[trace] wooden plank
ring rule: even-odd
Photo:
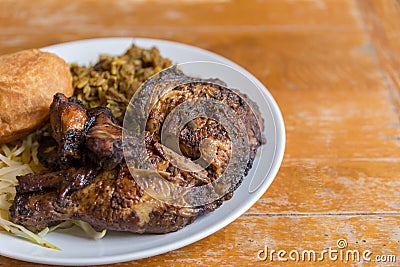
[[[283,216],[254,216],[250,215],[241,217],[233,223],[209,237],[181,249],[146,259],[112,265],[117,267],[130,266],[173,266],[177,267],[196,266],[250,266],[254,265],[283,266],[341,266],[364,266],[350,258],[350,262],[344,263],[339,258],[335,261],[326,258],[319,260],[311,261],[306,260],[279,262],[276,257],[272,263],[269,258],[264,261],[258,260],[257,255],[258,251],[264,249],[266,244],[269,249],[290,251],[297,249],[300,253],[304,250],[315,250],[321,257],[321,251],[328,248],[337,249],[337,240],[342,239],[347,240],[348,246],[342,251],[351,250],[357,250],[361,252],[368,250],[372,251],[371,259],[377,255],[396,255],[398,264],[400,255],[398,250],[400,235],[398,224],[399,216],[384,215],[380,216],[329,216],[325,215]],[[32,264],[0,257],[0,262],[5,262],[11,266],[28,267]],[[387,263],[383,266],[399,266],[394,263]],[[374,263],[370,265],[364,262],[365,266],[374,266]]]
[[[346,29],[355,25],[355,19],[351,12],[352,3],[344,0],[332,1],[258,1],[220,1],[211,4],[207,1],[155,1],[151,3],[144,1],[119,1],[112,3],[106,0],[94,1],[88,1],[70,0],[67,5],[52,1],[35,1],[35,5],[30,5],[29,1],[4,1],[0,1],[0,22],[1,28],[0,45],[0,53],[9,52],[32,47],[40,47],[56,43],[77,39],[107,36],[134,36],[173,39],[177,36],[186,35],[193,36],[197,33],[224,32],[254,32],[261,33],[267,31],[283,32],[290,31],[306,31],[313,28],[324,30]]]
[[[143,264],[156,267],[161,258],[166,263],[172,263],[176,266],[249,266],[255,264],[266,264],[270,260],[262,261],[258,260],[256,253],[267,245],[270,249],[291,251],[292,250],[311,250],[320,251],[329,247],[335,248],[338,239],[345,239],[348,244],[348,249],[370,250],[375,254],[398,255],[398,251],[391,249],[395,247],[399,232],[388,232],[386,226],[396,227],[397,217],[385,216],[372,218],[367,221],[359,217],[345,216],[337,218],[322,216],[289,217],[283,216],[274,217],[266,216],[262,217],[246,216],[241,218],[236,222],[212,236],[180,250],[149,259],[135,262],[133,266],[139,266]],[[300,263],[300,267],[313,265],[318,266],[335,266],[340,264],[339,259],[336,263],[326,259],[316,263],[304,261],[292,262],[284,262],[290,266],[295,266]],[[249,229],[253,230],[251,235],[247,234]],[[393,263],[387,266],[395,266]],[[350,264],[355,266],[358,264]]]
[[[398,115],[400,115],[400,36],[399,32],[400,18],[400,5],[399,1],[375,1],[369,0],[367,1],[357,1],[360,11],[359,17],[360,23],[374,47],[374,52],[377,57],[377,63],[383,75],[386,79],[387,85],[391,92],[392,100],[396,106]]]
[[[354,24],[355,20],[351,13],[353,3],[345,0],[329,1],[315,1],[303,0],[294,2],[289,0],[281,1],[248,1],[244,0],[234,1],[171,1],[167,3],[162,1],[125,1],[118,3],[111,3],[107,0],[89,1],[70,0],[67,5],[62,5],[56,2],[47,0],[37,1],[37,5],[29,5],[28,0],[16,2],[4,0],[0,2],[4,8],[0,14],[4,17],[13,19],[14,26],[30,24],[37,27],[47,27],[53,24],[59,24],[65,29],[79,29],[83,31],[95,30],[100,32],[106,29],[117,28],[124,29],[132,27],[140,27],[152,26],[167,27],[174,26],[189,29],[199,29],[208,27],[230,29],[229,26],[281,26],[285,25],[293,27],[312,26],[322,26],[345,27]],[[240,32],[241,28],[231,28],[231,30]],[[4,21],[0,21],[1,25],[9,25]],[[59,22],[69,22],[70,24],[61,23]],[[242,29],[247,31],[247,27]]]
[[[375,59],[365,48],[365,39],[361,33],[353,30],[340,32],[340,38],[331,32],[314,31],[303,33],[285,33],[284,38],[277,33],[264,33],[262,37],[252,33],[224,34],[229,37],[223,40],[215,34],[205,47],[230,58],[252,72],[263,82],[276,98],[283,112],[287,131],[287,148],[285,154],[286,158],[298,158],[339,159],[354,158],[359,160],[369,158],[398,161],[399,151],[398,140],[399,132],[398,115],[392,101],[384,78],[376,67]],[[235,46],[229,46],[228,42],[234,42]],[[263,53],[263,61],[257,58]]]
[[[309,214],[343,214],[367,214],[392,213],[399,214],[400,206],[400,196],[399,192],[400,180],[398,174],[400,170],[400,166],[391,162],[357,161],[320,162],[300,160],[287,160],[271,186],[261,199],[249,210],[247,214],[292,214]]]

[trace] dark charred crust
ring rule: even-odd
[[[110,121],[113,124],[119,125],[119,124],[118,120],[116,120],[112,113],[110,109],[106,107],[96,107],[87,110],[87,113],[90,118],[92,118],[96,119],[97,116],[102,115],[104,114]],[[91,128],[91,125],[90,126]]]
[[[63,179],[59,187],[58,196],[58,203],[64,204],[67,196],[73,192],[83,188],[92,182],[94,178],[99,174],[100,168],[96,167],[90,167],[86,168],[85,167],[78,169],[70,169],[62,173]]]
[[[81,146],[84,139],[83,134],[79,133],[75,130],[67,130],[60,140],[59,151],[60,156],[61,154],[60,161],[60,168],[65,169],[73,165],[73,162],[79,161],[81,158]]]
[[[85,128],[88,118],[85,110],[81,102],[72,97],[68,98],[59,93],[54,96],[53,101],[50,107],[50,122],[52,130],[52,135],[54,139],[58,144],[58,167],[62,169],[66,169],[78,162],[82,159],[82,144],[85,139]],[[39,157],[42,159],[45,157]]]
[[[52,200],[56,197],[55,193],[49,192],[33,192],[35,193],[23,194],[17,194],[14,200],[13,204],[10,208],[10,214],[13,222],[17,224],[23,225],[27,228],[32,231],[37,232],[45,228],[59,223],[65,220],[65,216],[59,212],[59,209]]]
[[[59,159],[58,148],[58,143],[50,136],[44,136],[39,139],[38,158],[41,164],[42,164],[47,168],[51,170],[57,170],[61,169],[61,164]]]
[[[122,138],[122,128],[112,114],[110,109],[103,107],[99,107],[88,110],[88,114],[92,122],[87,132],[85,145],[88,151],[90,151],[89,155],[93,161],[97,162],[99,166],[106,170],[114,169],[117,165],[121,163],[123,159]]]
[[[58,172],[56,173],[50,173],[41,175],[39,174],[29,174],[21,176],[17,176],[18,184],[16,188],[17,193],[22,194],[22,193],[35,192],[45,191],[58,188],[62,182],[64,178],[63,176],[63,172]]]

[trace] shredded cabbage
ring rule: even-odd
[[[39,143],[36,141],[37,137],[37,133],[33,133],[21,141],[14,144],[1,144],[0,147],[0,231],[4,229],[6,231],[17,236],[23,237],[35,243],[43,246],[49,248],[60,250],[59,248],[42,239],[46,234],[60,228],[69,228],[75,225],[79,227],[90,237],[96,239],[104,237],[106,233],[106,230],[98,232],[89,224],[85,222],[73,220],[64,222],[52,227],[45,229],[38,234],[35,234],[22,226],[10,222],[9,208],[12,204],[16,193],[15,188],[18,182],[16,176],[39,172],[45,168],[38,162],[37,154]]]
[[[57,225],[51,227],[47,227],[40,232],[38,234],[39,237],[43,237],[49,233],[54,231],[57,229],[67,229],[72,227],[75,225],[82,229],[87,235],[94,239],[100,239],[104,237],[107,231],[106,229],[102,230],[101,232],[97,232],[89,223],[83,221],[75,220],[68,220],[70,221],[65,221]]]
[[[16,144],[12,147],[12,145],[1,144],[0,147],[0,168],[0,219],[2,219],[2,225],[4,221],[9,219],[9,214],[8,210],[12,203],[15,196],[15,186],[17,185],[17,181],[16,176],[23,175],[34,172],[29,164],[36,164],[30,161],[29,157],[22,155],[27,154],[32,154],[33,147],[36,147],[37,152],[38,143],[36,142],[32,143],[33,134],[26,137],[23,141]]]
[[[51,248],[56,250],[60,250],[61,249],[57,247],[46,241],[40,237],[40,236],[33,233],[22,226],[13,223],[7,220],[0,218],[0,226],[5,230],[10,233],[27,239],[33,242],[48,248]]]

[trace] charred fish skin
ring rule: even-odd
[[[54,141],[49,142],[39,149],[39,157],[42,162],[51,166],[52,172],[41,174],[32,174],[18,177],[19,183],[14,203],[10,208],[11,218],[13,222],[23,225],[36,232],[59,222],[72,219],[86,221],[99,230],[104,229],[137,233],[166,233],[176,231],[195,221],[200,216],[213,211],[221,206],[225,200],[229,200],[252,165],[258,148],[264,141],[262,135],[263,128],[262,120],[257,107],[244,96],[234,90],[228,89],[221,83],[217,84],[190,78],[188,83],[178,84],[168,94],[164,95],[152,109],[145,131],[145,159],[154,167],[154,171],[141,169],[135,170],[129,169],[123,157],[122,128],[112,115],[110,110],[104,107],[86,110],[76,100],[60,95],[54,98],[50,119]],[[226,103],[239,117],[244,122],[249,141],[249,156],[246,168],[239,181],[231,190],[218,199],[205,205],[188,207],[170,205],[147,194],[136,181],[138,177],[145,178],[157,172],[166,180],[176,185],[187,187],[196,187],[213,182],[223,173],[232,155],[232,146],[231,141],[224,127],[213,119],[200,117],[188,122],[179,134],[179,147],[185,159],[194,160],[202,153],[208,155],[211,162],[203,172],[193,172],[179,168],[169,160],[168,153],[175,153],[161,143],[161,129],[168,114],[183,102],[196,100],[200,98],[208,98]],[[49,154],[56,158],[56,165],[46,159]],[[200,146],[201,142],[210,142],[208,146]]]

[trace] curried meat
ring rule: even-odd
[[[47,226],[71,219],[83,220],[97,228],[140,233],[165,233],[178,230],[191,223],[199,216],[214,210],[232,196],[233,192],[240,184],[244,176],[251,167],[258,147],[262,144],[262,122],[259,118],[258,109],[245,97],[230,89],[207,81],[192,80],[188,83],[178,85],[162,96],[152,108],[145,129],[145,151],[143,160],[154,166],[152,170],[128,168],[123,155],[122,129],[107,108],[83,109],[76,101],[57,95],[54,99],[51,110],[52,135],[55,140],[51,141],[39,150],[39,157],[44,164],[51,165],[54,171],[46,174],[30,174],[18,177],[19,184],[16,188],[17,193],[13,204],[10,209],[12,221],[21,224],[34,231],[39,231]],[[178,106],[186,101],[195,101],[202,98],[216,100],[227,104],[244,124],[248,139],[249,156],[246,160],[246,167],[239,180],[227,193],[204,205],[173,205],[160,199],[173,193],[163,181],[185,188],[194,188],[211,184],[223,174],[232,158],[233,144],[226,127],[213,118],[200,116],[187,122],[178,134],[179,149],[169,144],[170,139],[162,140],[162,126],[168,127],[173,120],[168,120],[168,115]],[[137,182],[139,178],[150,183],[160,181],[160,187],[150,194]],[[51,164],[43,159],[51,155],[64,164]],[[154,177],[162,177],[155,181]]]

